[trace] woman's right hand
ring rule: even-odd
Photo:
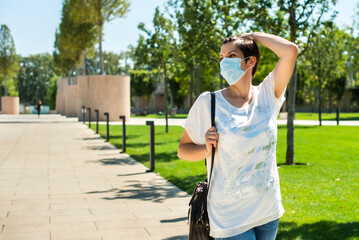
[[[205,143],[208,154],[212,152],[212,144],[216,149],[217,147],[218,137],[218,133],[216,127],[210,127],[212,128],[208,129],[205,135]]]

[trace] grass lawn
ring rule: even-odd
[[[300,120],[319,120],[319,116],[318,113],[296,113],[295,118],[295,119]],[[340,113],[340,120],[344,121],[349,120],[359,120],[359,113]],[[329,120],[336,121],[336,113],[322,113],[322,120]],[[131,117],[140,118],[145,118],[143,117],[150,118],[165,118],[164,114],[161,115],[157,114],[149,114],[145,116],[136,116],[132,113]],[[183,118],[183,119],[187,117],[187,114],[177,114],[173,116],[169,115],[169,118]]]
[[[286,141],[286,126],[279,126],[278,131],[277,158],[281,183],[282,199],[284,207],[286,211],[280,222],[279,230],[277,239],[319,239],[323,240],[346,239],[359,239],[359,127],[337,126],[297,126],[295,131],[296,161],[299,165],[292,166],[282,165],[285,161]],[[196,183],[204,179],[205,169],[203,161],[195,162],[182,161],[177,158],[177,146],[183,130],[179,127],[170,126],[170,133],[166,134],[164,126],[155,126],[155,155],[156,162],[155,171],[182,189],[191,194]],[[127,153],[149,168],[149,126],[127,126]],[[111,137],[110,142],[121,149],[122,141],[122,126],[110,126]],[[99,125],[100,134],[105,137],[106,125]],[[91,129],[95,129],[94,123]]]
[[[131,119],[132,117],[139,118],[165,118],[165,114],[164,113],[162,114],[148,114],[144,116],[136,116],[135,114],[131,114]],[[189,114],[176,114],[174,115],[168,114],[168,117],[171,118],[178,118],[183,119],[187,118],[187,115]]]
[[[319,120],[319,114],[317,113],[296,113],[295,118],[295,119],[302,120]],[[346,121],[347,120],[359,120],[359,113],[340,113],[340,120]],[[336,121],[336,114],[335,112],[333,113],[322,113],[322,120],[329,120]]]

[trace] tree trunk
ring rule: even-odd
[[[170,104],[170,110],[171,110],[170,114],[172,114],[172,110],[174,109],[174,99],[172,90],[170,89],[172,91],[169,92]]]
[[[169,131],[168,120],[168,93],[167,80],[166,67],[163,69],[165,69],[164,73],[165,89],[165,111],[166,127],[166,133],[170,132]]]
[[[86,50],[83,50],[82,55],[82,76],[86,76]]]
[[[193,100],[194,84],[194,71],[193,67],[191,67],[190,72],[190,106],[194,105],[193,104]]]
[[[198,66],[196,67],[196,71],[197,75],[196,73],[197,81],[197,98],[198,98],[201,92],[200,85],[200,66]]]
[[[2,104],[1,100],[2,96],[2,85],[0,82],[0,113],[2,110]]]
[[[319,125],[322,126],[322,116],[321,118],[322,112],[322,83],[320,75],[319,78],[319,112],[318,110],[319,116]]]
[[[103,60],[102,43],[102,35],[103,23],[99,25],[98,24],[99,32],[99,49],[100,65],[100,75],[104,75],[104,64]]]
[[[339,105],[339,99],[338,102],[336,112],[336,117],[337,125],[339,125],[339,120],[340,118],[339,113],[340,115],[339,110],[340,112]]]
[[[286,102],[288,101],[284,102],[283,106],[282,104],[281,112],[287,112],[287,106],[288,102]],[[289,90],[286,90],[286,94],[288,91]]]
[[[287,143],[286,160],[286,164],[291,165],[295,165],[294,158],[294,126],[295,110],[296,88],[296,84],[297,64],[296,62],[291,79],[289,84],[288,95],[288,103],[287,108],[288,106],[287,112],[288,110],[287,119]],[[295,6],[296,0],[291,0],[290,17],[289,21],[290,29],[290,38],[292,42],[296,42],[296,33],[297,29],[295,11]]]
[[[156,98],[156,89],[153,93],[153,104],[154,112],[157,113]],[[157,87],[157,76],[155,73],[153,76],[155,84],[155,90]]]
[[[7,83],[7,74],[4,74],[4,96],[8,96]]]
[[[297,64],[296,62],[291,79],[289,84],[288,99],[288,104],[287,125],[287,143],[286,160],[286,164],[289,165],[293,165],[295,164],[294,159],[294,130],[295,106],[295,102],[296,82]]]
[[[79,66],[77,65],[79,65],[77,61],[76,63],[76,79],[77,79],[79,75],[78,71],[79,73]]]
[[[332,96],[333,92],[333,83],[332,78],[330,73],[329,75],[329,80],[330,84],[329,91],[329,113],[332,113],[333,101],[332,97],[333,95]]]

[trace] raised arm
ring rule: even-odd
[[[298,48],[296,44],[289,41],[281,37],[275,35],[257,32],[252,33],[245,33],[240,36],[248,36],[253,38],[257,42],[258,42],[272,50],[279,58],[274,70],[275,92],[275,97],[279,98],[281,94],[284,90],[288,83],[291,77],[295,64],[298,53]]]

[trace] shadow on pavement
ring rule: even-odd
[[[118,150],[116,147],[112,146],[87,146],[86,149],[93,150]]]
[[[178,190],[175,186],[166,184],[148,185],[152,183],[144,184],[140,183],[137,181],[133,181],[134,183],[126,186],[124,190],[120,190],[116,188],[111,189],[106,191],[99,191],[87,192],[86,194],[108,193],[113,192],[114,196],[112,197],[104,197],[103,199],[107,200],[130,199],[140,199],[144,201],[162,202],[167,199],[171,198],[175,198],[186,197],[183,193]],[[132,181],[127,181],[130,182]]]
[[[161,223],[172,223],[177,222],[186,221],[189,219],[186,217],[182,217],[184,218],[169,219],[164,220],[160,220]]]
[[[132,173],[124,174],[120,174],[116,175],[121,177],[122,176],[133,176],[138,175],[147,174],[147,172],[141,172],[137,173]]]
[[[119,158],[107,158],[103,159],[97,161],[105,165],[134,165],[138,164],[138,163],[132,160],[127,158],[123,159]]]
[[[75,138],[75,140],[105,140],[101,137],[86,137],[84,138]]]

